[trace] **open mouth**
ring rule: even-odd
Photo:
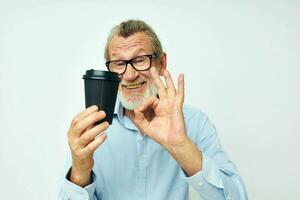
[[[122,86],[128,89],[135,89],[140,87],[147,82],[144,81],[143,82],[134,84],[126,85],[124,85]]]

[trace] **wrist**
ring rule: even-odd
[[[173,145],[169,147],[168,151],[169,151],[171,155],[188,176],[192,176],[202,170],[202,153],[193,142],[192,140],[191,140],[187,137],[184,141],[176,145]]]
[[[91,180],[91,176],[92,170],[84,170],[86,171],[75,170],[77,169],[73,167],[71,168],[70,181],[77,185],[82,186],[80,187],[84,187],[90,184]]]
[[[188,147],[191,143],[191,141],[188,137],[184,137],[181,141],[175,144],[173,144],[167,145],[166,149],[168,150],[170,154],[176,156],[176,154],[177,154],[187,148],[187,145]]]

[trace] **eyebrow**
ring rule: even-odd
[[[142,52],[146,52],[146,50],[142,48],[138,49],[133,55],[136,55]]]
[[[146,52],[147,51],[143,48],[140,48],[132,54],[134,56],[131,58],[137,57],[135,56],[139,56],[137,55],[142,52]],[[112,53],[112,57],[118,55],[116,53]],[[125,59],[121,59],[117,58],[119,59],[112,59],[115,60],[123,60]]]

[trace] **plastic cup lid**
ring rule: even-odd
[[[118,74],[114,72],[105,71],[99,70],[89,69],[91,70],[87,70],[85,75],[83,75],[83,79],[102,79],[111,80],[120,81],[120,78]]]

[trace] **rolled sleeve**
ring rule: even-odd
[[[94,197],[96,185],[96,176],[93,171],[92,174],[92,183],[83,188],[73,183],[67,179],[69,173],[69,171],[64,180],[63,186],[61,192],[60,197],[65,200],[92,200],[96,199]]]
[[[204,194],[208,195],[210,198],[219,199],[224,199],[223,186],[223,184],[219,170],[211,158],[210,158],[204,154],[203,155],[203,165],[202,170],[197,173],[193,176],[187,177],[183,170],[181,168],[181,177],[191,186],[198,192]]]

